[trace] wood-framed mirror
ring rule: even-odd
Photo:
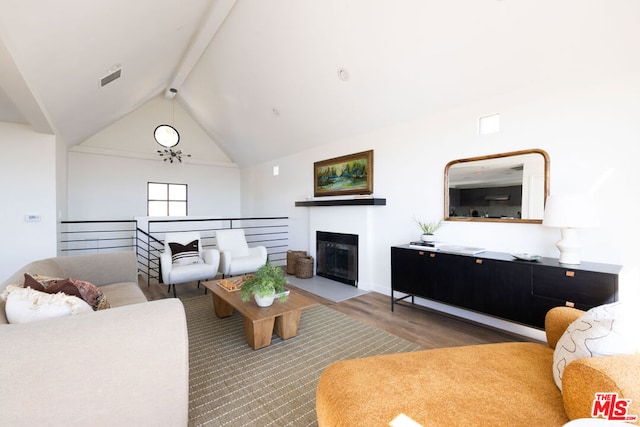
[[[445,205],[444,220],[451,221],[538,223],[542,222],[546,198],[549,193],[549,155],[542,149],[531,149],[450,161],[446,166],[444,172],[444,193]]]

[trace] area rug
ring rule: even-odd
[[[243,319],[238,313],[222,320],[215,317],[211,296],[203,296],[183,300],[188,324],[190,369],[189,426],[317,426],[315,410],[315,394],[318,380],[325,367],[336,361],[373,355],[421,350],[420,346],[368,325],[323,305],[314,306],[303,311],[298,335],[285,341],[274,335],[270,346],[257,350],[251,349],[246,342]]]

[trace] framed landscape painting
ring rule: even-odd
[[[342,195],[361,195],[373,193],[373,150],[362,152],[321,161],[314,163],[314,197]]]

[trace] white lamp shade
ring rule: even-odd
[[[595,227],[599,225],[599,221],[597,213],[597,207],[594,199],[591,195],[581,194],[568,194],[566,195],[550,195],[547,197],[543,221],[543,226],[567,228],[584,228]]]

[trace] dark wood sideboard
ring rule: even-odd
[[[544,318],[547,311],[554,306],[573,306],[583,310],[618,300],[618,276],[622,267],[617,265],[583,262],[578,265],[563,265],[554,258],[546,258],[533,262],[518,260],[508,253],[484,252],[474,255],[459,254],[427,249],[415,249],[407,245],[391,246],[391,310],[398,301],[410,298],[414,303],[414,296],[436,301],[540,329],[544,329]],[[396,298],[396,292],[404,295]]]

